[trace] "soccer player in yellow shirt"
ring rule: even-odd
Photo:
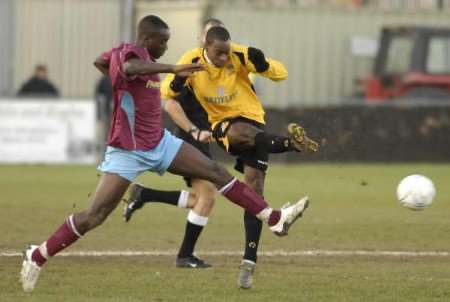
[[[288,72],[281,62],[266,57],[262,51],[256,48],[237,45],[231,42],[230,33],[223,27],[217,26],[207,30],[205,48],[197,48],[184,54],[177,64],[200,63],[205,66],[205,70],[186,78],[170,75],[162,82],[161,90],[163,99],[172,99],[176,97],[183,87],[187,87],[193,92],[197,99],[208,114],[209,121],[212,125],[213,135],[218,144],[229,153],[237,157],[236,170],[244,173],[246,182],[259,194],[263,195],[265,173],[267,169],[269,153],[279,153],[291,151],[314,152],[318,151],[318,144],[307,137],[303,128],[297,124],[292,124],[287,128],[291,136],[283,136],[271,134],[264,131],[264,111],[249,78],[251,72],[275,81],[285,80]],[[243,261],[241,274],[252,275],[256,261],[256,253],[261,231],[261,222],[247,212],[244,217],[246,232],[246,250]],[[251,278],[242,278],[246,280],[238,280],[240,287],[251,287]]]
[[[279,153],[292,151],[307,152],[317,152],[318,144],[307,137],[303,128],[297,124],[290,124],[288,128],[289,136],[276,135],[265,132],[264,111],[249,78],[251,72],[268,78],[274,81],[280,81],[286,79],[287,71],[281,62],[267,58],[261,50],[251,47],[246,47],[231,43],[230,36],[227,30],[219,24],[207,32],[204,47],[196,48],[184,54],[178,63],[182,64],[191,63],[199,63],[205,66],[205,70],[188,77],[168,76],[162,83],[161,90],[163,99],[172,100],[178,97],[181,92],[186,89],[190,90],[207,113],[216,142],[229,153],[237,157],[235,169],[244,174],[246,182],[259,194],[263,195],[265,174],[267,169],[269,153]],[[252,278],[257,258],[257,252],[262,226],[261,222],[255,217],[246,211],[243,218],[246,232],[246,245],[239,278],[238,285],[243,288],[251,288]],[[193,123],[188,120],[181,124],[191,125],[191,129],[195,134],[196,129]]]
[[[263,169],[267,169],[267,154],[272,153],[279,153],[291,151],[298,151],[317,152],[318,144],[307,137],[303,128],[296,124],[289,125],[288,130],[291,136],[283,136],[270,134],[264,131],[264,117],[265,113],[249,78],[249,73],[255,73],[275,81],[280,81],[287,78],[287,71],[281,62],[267,58],[261,50],[251,47],[246,47],[231,43],[229,33],[223,26],[211,27],[206,36],[206,43],[204,48],[197,48],[184,54],[178,63],[192,62],[199,63],[205,66],[205,70],[187,77],[168,75],[161,85],[162,99],[174,99],[184,87],[188,87],[194,94],[207,113],[212,127],[214,137],[220,146],[230,153],[238,156],[242,165]],[[251,150],[253,154],[248,154]]]

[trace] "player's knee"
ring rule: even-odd
[[[210,187],[212,188],[205,188],[204,192],[202,194],[199,199],[199,201],[207,207],[211,207],[213,206],[216,199],[217,191],[215,187]]]
[[[197,183],[195,181],[193,186],[197,201],[195,205],[196,209],[201,211],[206,216],[208,216],[210,211],[213,207],[217,196],[217,189],[215,185],[209,182],[206,182],[202,180]]]
[[[228,130],[227,135],[228,138],[231,143],[237,147],[240,145],[245,147],[246,146],[253,146],[254,144],[254,140],[255,134],[252,128],[243,126],[241,124],[237,123],[238,124],[233,124],[233,126]]]
[[[209,214],[211,211],[213,207],[215,202],[215,198],[214,197],[206,196],[201,196],[201,197],[198,202],[199,202],[196,208],[198,208],[201,213],[202,216],[209,216]]]
[[[209,183],[205,189],[205,194],[203,195],[207,196],[207,198],[212,200],[213,203],[216,198],[217,194],[217,190],[214,185],[210,184]]]

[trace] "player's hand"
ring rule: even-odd
[[[211,142],[212,138],[212,132],[211,132],[207,130],[202,130],[198,129],[196,130],[191,132],[192,137],[196,140],[202,143],[207,143]]]
[[[173,72],[175,74],[181,77],[187,77],[191,75],[191,74],[195,72],[204,70],[204,66],[202,64],[196,63],[192,63],[194,64],[186,64],[178,65],[174,65]]]

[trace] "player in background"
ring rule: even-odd
[[[277,81],[287,78],[287,71],[281,62],[267,58],[261,50],[251,47],[247,47],[231,43],[229,34],[222,24],[219,26],[213,27],[207,32],[204,48],[197,48],[184,54],[179,62],[199,62],[206,66],[206,70],[187,78],[168,76],[162,85],[162,94],[171,102],[188,88],[207,111],[213,130],[214,136],[219,145],[232,155],[237,157],[235,169],[244,174],[246,183],[262,196],[265,176],[269,154],[293,151],[317,152],[318,144],[307,137],[303,128],[297,124],[290,124],[288,130],[291,136],[283,136],[266,133],[264,123],[264,111],[249,79],[249,73],[255,73]],[[238,287],[250,289],[257,259],[257,253],[262,227],[261,221],[246,211],[244,215],[244,223],[246,236],[245,251],[238,280]],[[128,214],[132,213],[134,206],[140,207],[146,202],[161,201],[161,197],[166,192],[140,186],[138,193],[132,195]],[[192,122],[187,119],[183,120],[179,116],[177,124],[192,127]],[[182,109],[190,105],[181,103]],[[192,193],[191,198],[196,198]]]
[[[192,209],[188,213],[184,236],[176,260],[176,266],[183,268],[209,268],[211,265],[194,255],[195,246],[200,235],[207,222],[217,196],[217,191],[215,186],[211,182],[201,179],[194,179],[184,177],[185,181],[188,187],[192,187],[191,194],[187,191],[163,191],[146,188],[139,184],[133,184],[130,189],[130,194],[127,205],[124,208],[124,217],[125,221],[129,221],[136,210],[142,208],[146,202],[161,202],[184,208]],[[207,114],[195,98],[193,94],[189,89],[185,88],[175,99],[166,100],[164,109],[170,116],[177,126],[176,135],[198,149],[206,156],[211,158],[209,143],[211,138],[210,125]],[[202,36],[199,38],[200,43],[204,44],[205,35],[209,28],[223,25],[221,21],[216,19],[208,19],[204,23]]]
[[[103,172],[89,208],[69,216],[65,222],[46,240],[40,246],[32,245],[25,250],[20,279],[24,291],[31,292],[34,288],[42,268],[50,258],[71,245],[88,232],[103,223],[112,211],[117,207],[130,184],[139,175],[146,171],[156,172],[162,174],[166,171],[178,175],[204,179],[212,182],[227,199],[240,206],[268,224],[271,231],[280,236],[287,235],[288,229],[302,214],[308,203],[306,196],[292,206],[278,210],[272,209],[264,199],[249,187],[232,176],[224,167],[209,159],[189,144],[175,137],[161,126],[161,102],[159,73],[174,73],[181,77],[188,77],[194,72],[203,70],[203,65],[196,63],[180,65],[161,64],[156,62],[166,51],[170,33],[167,24],[157,16],[150,15],[144,18],[138,23],[137,43],[123,43],[107,52],[95,61],[95,66],[102,72],[109,75],[113,84],[114,106],[108,143],[104,161],[99,165],[99,170]]]

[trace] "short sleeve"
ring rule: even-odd
[[[100,55],[100,59],[104,60],[104,61],[108,62],[108,64],[110,63],[112,55],[113,49],[110,50],[105,52],[104,52]]]
[[[137,49],[133,47],[127,47],[119,52],[118,57],[118,71],[120,72],[121,78],[122,76],[125,80],[130,81],[135,79],[139,76],[138,75],[130,76],[125,73],[122,69],[123,64],[131,58],[136,58],[144,60],[146,59],[144,55]]]
[[[127,48],[120,51],[119,56],[120,64],[124,64],[127,60],[134,57],[145,60],[145,58],[137,49],[131,48]]]

